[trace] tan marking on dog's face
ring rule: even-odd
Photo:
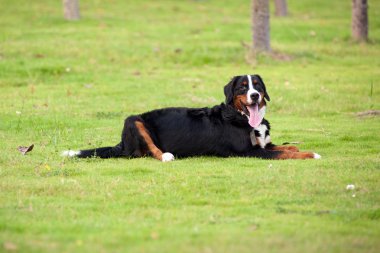
[[[242,104],[242,103],[245,105],[249,104],[247,102],[247,98],[246,94],[241,94],[243,95],[238,95],[234,97],[234,105],[235,109],[242,111],[243,111]]]
[[[259,109],[260,109],[264,106],[266,106],[266,102],[264,96],[265,95],[264,92],[260,92],[261,100],[259,105]]]

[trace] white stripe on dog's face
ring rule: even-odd
[[[251,95],[255,93],[256,93],[260,96],[259,97],[258,103],[260,103],[262,99],[261,95],[257,90],[253,88],[252,79],[250,75],[247,75],[249,87],[249,89],[247,93],[247,100],[248,104],[252,104],[253,102],[251,98]]]

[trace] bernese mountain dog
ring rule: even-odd
[[[271,101],[262,78],[258,75],[243,75],[233,77],[231,81],[224,87],[225,103],[209,108],[167,108],[155,110],[138,115],[130,116],[125,120],[120,143],[113,147],[105,147],[76,151],[69,150],[64,152],[65,156],[82,158],[91,157],[109,158],[116,157],[124,157],[133,158],[151,156],[163,162],[172,161],[176,158],[199,156],[237,157],[255,157],[265,159],[318,159],[322,156],[312,152],[300,152],[296,146],[279,146],[272,144],[270,136],[270,123],[264,118],[267,101]]]

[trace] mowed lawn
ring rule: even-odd
[[[380,252],[380,118],[376,116],[359,117],[356,113],[380,109],[380,1],[369,1],[370,43],[357,45],[350,40],[351,1],[288,0],[290,16],[285,18],[271,17],[271,43],[276,57],[261,56],[257,61],[250,59],[246,45],[251,44],[250,1],[189,1],[81,1],[82,20],[75,22],[63,21],[61,1],[0,1],[0,252],[280,252]],[[277,161],[243,158],[202,157],[177,160],[171,163],[162,163],[151,158],[133,159],[67,159],[59,156],[63,150],[106,146],[118,144],[125,117],[157,108],[173,106],[190,107],[212,106],[224,102],[223,87],[235,74],[258,73],[263,77],[271,97],[266,117],[272,124],[272,138],[275,143],[297,141],[300,149],[313,151],[322,155],[322,160],[299,160]],[[16,148],[35,144],[33,151],[24,156]],[[348,184],[356,185],[354,190],[345,189]]]

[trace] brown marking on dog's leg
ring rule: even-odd
[[[311,152],[298,152],[282,151],[281,153],[277,155],[276,159],[311,159],[315,158],[315,154]]]
[[[135,124],[141,136],[144,140],[147,145],[148,148],[153,157],[161,161],[163,152],[154,144],[152,139],[148,131],[145,127],[143,123],[139,121],[136,121]]]
[[[295,146],[281,146],[271,145],[273,146],[269,146],[268,149],[271,150],[284,151],[299,152],[299,149]]]

